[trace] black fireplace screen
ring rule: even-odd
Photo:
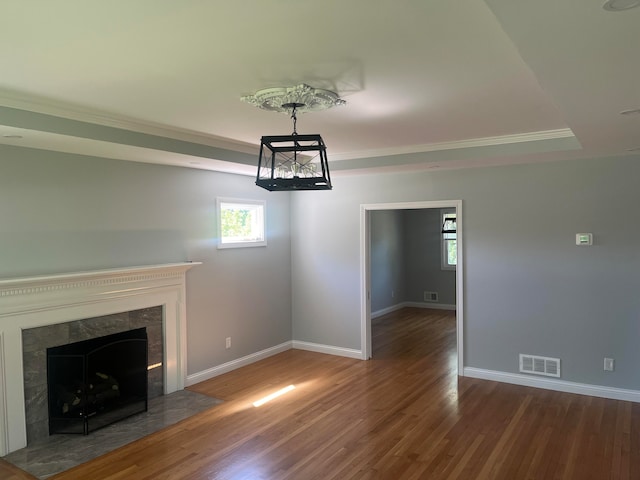
[[[148,346],[146,328],[141,328],[124,332],[47,349],[47,367],[49,418],[49,433],[76,433],[86,435],[90,432],[147,409]]]

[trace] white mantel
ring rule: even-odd
[[[0,457],[27,445],[23,369],[22,330],[162,305],[163,307],[164,351],[164,379],[165,393],[170,393],[184,388],[186,376],[186,341],[185,274],[192,266],[201,264],[188,262],[124,268],[0,280]]]

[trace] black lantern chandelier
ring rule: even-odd
[[[292,88],[272,89],[263,90],[250,97],[243,97],[244,100],[263,109],[290,113],[293,124],[293,131],[291,135],[262,136],[261,140],[256,185],[271,191],[316,190],[332,190],[325,143],[319,134],[298,134],[297,129],[297,113],[324,109],[346,103],[334,93],[326,90],[315,89],[303,84]]]
[[[291,117],[293,121],[293,133],[288,135],[262,136],[261,142],[256,183],[259,186],[271,191],[294,190],[328,190],[332,189],[325,145],[319,134],[298,134],[296,127],[297,120],[296,109],[304,105],[297,103],[283,104],[283,107],[291,109]]]

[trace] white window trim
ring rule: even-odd
[[[440,233],[441,247],[441,269],[444,270],[455,271],[458,266],[448,264],[447,259],[448,258],[447,243],[442,233]],[[440,227],[444,224],[445,215],[456,214],[456,218],[457,220],[457,215],[456,211],[441,211],[440,220]]]
[[[227,197],[217,197],[216,200],[217,224],[218,242],[217,248],[220,249],[258,247],[267,246],[266,210],[266,201],[262,200],[233,198]],[[227,242],[223,243],[222,238],[222,204],[250,205],[254,205],[262,207],[262,220],[263,240],[253,240],[237,242]]]

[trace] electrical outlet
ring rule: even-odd
[[[226,349],[230,349],[231,347],[231,337],[227,337],[226,340]]]
[[[604,361],[604,371],[614,371],[614,359],[612,358],[606,358],[605,356]]]

